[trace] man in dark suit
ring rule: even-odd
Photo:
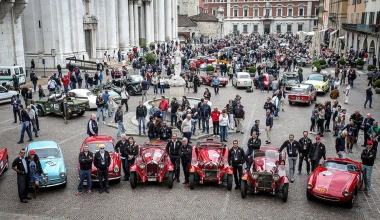
[[[19,153],[20,157],[18,157],[14,160],[12,164],[12,168],[17,174],[17,181],[18,191],[20,202],[24,203],[28,203],[28,202],[31,198],[32,197],[28,197],[28,190],[27,192],[29,179],[27,161],[25,155],[25,148],[21,149]]]
[[[99,151],[95,153],[94,160],[94,165],[98,170],[98,176],[100,189],[99,191],[100,195],[102,192],[103,194],[104,188],[107,193],[109,193],[109,189],[108,170],[111,163],[111,160],[109,152],[105,150],[105,146],[106,145],[102,144],[99,147]]]

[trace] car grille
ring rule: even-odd
[[[320,199],[331,201],[339,201],[339,198],[331,197],[318,194],[315,194],[315,198],[316,197]]]
[[[151,177],[156,177],[158,173],[158,164],[154,163],[148,163],[146,166],[146,173],[148,178]]]
[[[218,174],[217,176],[218,172],[217,171],[205,170],[205,178],[217,178]]]
[[[258,187],[261,188],[272,188],[272,184],[273,176],[272,174],[268,172],[263,172],[265,173],[259,173],[258,180]]]

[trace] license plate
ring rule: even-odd
[[[148,178],[148,181],[156,181],[156,178]]]
[[[300,100],[300,97],[295,98],[298,100]]]
[[[244,84],[247,84],[247,81],[245,81]]]
[[[317,191],[321,193],[325,193],[326,191],[326,189],[322,188],[318,188],[318,190]]]

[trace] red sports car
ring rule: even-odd
[[[5,149],[0,150],[0,175],[4,172],[8,170],[9,166],[9,162],[7,148],[3,148]]]
[[[209,75],[205,76],[202,75],[201,77],[202,83],[207,85],[211,86],[211,83],[214,76],[213,75]],[[221,86],[225,87],[228,83],[228,79],[226,78],[219,77],[221,78],[219,78],[220,80],[220,86]]]
[[[99,135],[100,136],[87,137],[82,144],[80,151],[81,153],[83,150],[84,146],[88,145],[90,151],[94,154],[99,150],[99,146],[102,144],[106,145],[105,146],[105,150],[109,152],[111,159],[111,163],[109,168],[109,172],[108,176],[110,181],[114,180],[118,183],[120,183],[121,177],[121,161],[119,156],[114,147],[115,145],[115,141],[111,136]],[[92,182],[97,182],[99,181],[97,175],[97,169],[93,164],[92,167],[92,173],[91,178]],[[80,165],[78,162],[78,173],[79,175],[79,171]]]
[[[191,165],[189,169],[190,175],[189,181],[190,189],[194,189],[195,182],[202,184],[205,182],[216,182],[220,185],[223,181],[227,182],[227,189],[230,190],[232,189],[233,174],[233,170],[228,164],[228,147],[225,145],[218,142],[213,141],[213,139],[207,139],[207,141],[205,142],[198,143],[197,146],[193,146],[192,156],[192,160]]]
[[[252,188],[254,193],[257,193],[262,191],[269,192],[273,195],[277,193],[282,193],[282,199],[285,203],[288,198],[289,183],[289,179],[286,174],[285,166],[286,156],[285,152],[278,153],[279,147],[264,146],[260,146],[260,150],[255,150],[254,154],[253,163],[250,170],[248,170],[243,174],[241,184],[241,194],[242,198],[245,198],[247,194],[248,188]],[[250,160],[253,158],[249,158]]]
[[[327,201],[342,203],[349,208],[353,208],[354,201],[358,191],[360,190],[363,185],[362,166],[361,162],[357,162],[349,159],[331,158],[327,158],[327,160],[314,171],[311,175],[308,180],[307,185],[306,195],[308,199],[316,198]]]
[[[317,93],[313,85],[309,84],[300,84],[297,86],[292,88],[289,95],[288,94],[289,105],[293,104],[294,103],[306,103],[309,105],[313,104],[312,103],[312,101],[316,101],[317,97]]]
[[[133,189],[136,187],[138,182],[162,182],[165,180],[170,190],[173,186],[174,165],[172,164],[168,155],[166,151],[166,142],[146,142],[140,147],[140,151],[139,155],[136,159],[135,163],[130,168],[130,184]]]

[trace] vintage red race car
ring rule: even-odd
[[[7,148],[3,148],[5,149],[0,150],[0,175],[4,172],[8,170],[9,166],[9,161]]]
[[[266,88],[267,90],[269,82],[268,79],[269,78],[268,74],[262,74],[264,77],[263,81],[264,83],[264,88]],[[257,75],[255,76],[253,80],[255,87],[258,87],[259,83],[258,80],[259,76]]]
[[[109,167],[109,172],[108,177],[110,181],[115,181],[120,184],[121,176],[121,162],[120,157],[116,151],[115,153],[115,141],[111,136],[99,135],[100,136],[87,137],[82,144],[80,151],[81,153],[83,150],[84,146],[88,146],[90,151],[95,155],[96,152],[99,151],[99,146],[102,144],[106,145],[105,146],[105,150],[109,152],[111,159],[111,163]],[[92,167],[92,171],[91,178],[92,182],[97,182],[99,181],[97,175],[97,169],[93,164]],[[78,162],[78,175],[79,173],[80,165]],[[86,181],[85,184],[87,184]]]
[[[270,146],[261,146],[260,150],[255,150],[254,154],[253,163],[250,170],[248,170],[243,174],[241,184],[241,195],[244,199],[247,195],[248,188],[253,189],[253,192],[256,193],[263,191],[268,192],[274,195],[279,192],[282,194],[282,199],[285,203],[288,198],[289,182],[289,178],[287,177],[285,168],[286,152],[278,153],[279,148]],[[249,158],[250,160],[253,158]]]
[[[306,84],[302,83],[295,87],[292,87],[292,88],[288,96],[288,100],[290,105],[294,103],[306,103],[309,105],[313,104],[312,103],[312,101],[316,101],[317,99],[317,93],[313,85],[309,84]]]
[[[325,162],[314,170],[314,171],[308,179],[307,186],[306,195],[309,200],[315,198],[326,201],[342,203],[348,208],[352,208],[357,194],[363,185],[362,164],[361,162],[357,162],[349,159],[332,158],[328,158]]]
[[[212,79],[214,78],[214,75],[207,75],[205,76],[203,75],[201,76],[202,84],[205,84],[211,86]],[[221,86],[225,87],[228,83],[228,79],[227,78],[219,77],[220,81],[220,86]]]
[[[135,163],[130,168],[130,182],[132,189],[136,188],[138,182],[161,182],[165,181],[170,190],[173,186],[174,165],[172,164],[170,159],[166,151],[166,142],[145,142],[141,147],[140,145],[139,155],[136,159]]]
[[[233,174],[233,169],[228,164],[228,147],[220,142],[213,141],[213,139],[208,139],[204,142],[197,143],[197,146],[193,146],[192,157],[192,161],[189,169],[190,175],[189,181],[190,189],[194,189],[195,183],[203,184],[205,182],[217,182],[219,185],[223,182],[227,182],[227,189],[230,190],[232,189]]]

